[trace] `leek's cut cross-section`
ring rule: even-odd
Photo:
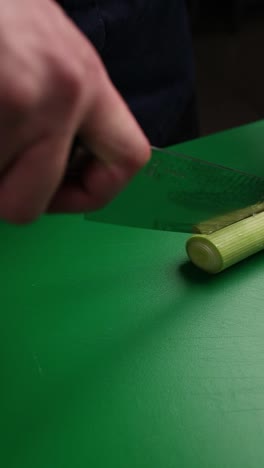
[[[217,231],[211,234],[201,234],[192,236],[187,242],[186,247],[187,253],[190,259],[196,266],[209,273],[215,274],[220,272],[246,258],[264,249],[264,212],[261,212]]]

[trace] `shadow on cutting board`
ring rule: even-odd
[[[201,270],[189,261],[185,262],[179,266],[179,270],[182,275],[187,282],[193,285],[206,285],[214,283],[224,282],[233,280],[237,281],[239,274],[239,278],[250,275],[251,273],[255,273],[257,269],[263,267],[264,257],[264,250],[243,260],[220,273],[212,275]]]

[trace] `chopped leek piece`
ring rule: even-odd
[[[186,250],[190,259],[196,266],[209,273],[215,274],[220,272],[246,258],[264,249],[264,212],[261,212],[210,234],[193,235],[186,243]]]
[[[256,204],[241,209],[212,218],[206,221],[201,222],[193,226],[193,233],[198,234],[210,234],[227,226],[249,217],[260,212],[264,211],[264,201]]]

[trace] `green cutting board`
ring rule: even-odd
[[[188,263],[185,251],[186,235],[182,234],[115,227],[89,223],[82,215],[81,216],[44,217],[35,224],[25,227],[0,226],[0,276],[1,284],[0,333],[0,467],[8,468],[261,468],[264,463],[264,255],[259,254],[215,277],[204,275]],[[191,155],[264,175],[264,121],[181,145],[177,148]]]

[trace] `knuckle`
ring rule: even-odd
[[[2,107],[7,109],[7,111],[12,112],[16,112],[16,115],[25,114],[31,109],[35,102],[35,98],[36,94],[35,91],[35,87],[31,79],[22,79],[15,81],[11,79],[6,83],[1,85],[0,96],[0,100]]]
[[[53,74],[61,92],[65,96],[69,99],[74,101],[82,95],[84,87],[84,74],[81,66],[77,63],[69,63],[69,61],[59,58],[53,59]]]
[[[151,155],[150,145],[146,142],[142,144],[141,144],[140,148],[136,151],[132,153],[128,156],[128,167],[130,171],[132,174],[138,171],[147,164],[150,159]]]
[[[88,88],[87,84],[89,83],[89,91],[98,89],[104,75],[103,70],[103,66],[99,58],[94,52],[88,49],[87,56],[84,57],[79,54],[70,59],[66,58],[64,54],[57,53],[50,57],[50,63],[51,75],[57,85],[58,88],[64,97],[71,102],[79,102],[86,95]]]
[[[78,67],[72,68],[70,68],[64,67],[64,70],[62,71],[63,81],[64,90],[67,96],[72,99],[75,100],[79,98],[83,91],[83,81],[82,76],[80,70],[78,70]]]

